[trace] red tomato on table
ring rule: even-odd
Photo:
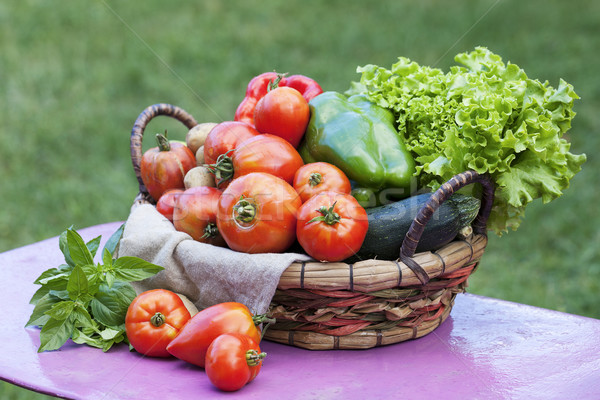
[[[135,298],[128,308],[125,321],[126,334],[130,343],[138,352],[147,356],[160,357],[169,357],[171,353],[167,352],[167,345],[175,338],[186,323],[190,320],[191,316],[180,297],[173,292],[162,289],[154,289],[142,293]]]
[[[368,229],[368,218],[365,210],[352,195],[333,192],[323,192],[312,197],[298,209],[297,234],[298,241],[307,254],[318,260],[332,262],[344,260],[357,252],[362,245]]]
[[[193,316],[175,339],[167,346],[167,351],[177,358],[198,366],[204,367],[207,349],[214,339],[225,333],[240,333],[248,336],[258,344],[261,339],[261,332],[258,326],[262,321],[261,316],[253,316],[247,307],[243,304],[235,302],[227,302],[217,304],[202,310]]]
[[[224,391],[235,391],[240,389],[255,378],[258,374],[262,365],[262,360],[266,357],[266,353],[261,352],[259,344],[245,334],[222,334],[214,340],[209,347],[206,354],[205,369],[207,375],[212,384]]]

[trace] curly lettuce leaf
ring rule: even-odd
[[[510,228],[514,230],[519,226],[527,205],[539,197],[546,203],[560,196],[586,159],[585,154],[573,155],[563,135],[570,129],[575,113],[573,109],[574,100],[579,99],[572,86],[561,79],[557,89],[547,83],[528,78],[525,72],[515,64],[502,62],[502,58],[483,47],[477,47],[474,51],[457,55],[454,60],[459,64],[447,71],[420,65],[402,56],[390,69],[372,65],[357,68],[361,76],[360,82],[353,84],[352,91],[365,93],[374,102],[395,112],[398,130],[415,157],[419,179],[425,185],[435,188],[456,174],[469,169],[489,174],[497,185],[494,204],[488,227],[499,235]]]

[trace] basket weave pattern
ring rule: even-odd
[[[298,262],[291,265],[282,273],[269,313],[277,320],[265,332],[264,339],[314,350],[345,349],[362,349],[395,343],[424,336],[439,326],[449,316],[456,295],[464,291],[467,285],[467,279],[477,266],[487,245],[486,224],[492,207],[494,188],[488,177],[473,171],[467,171],[457,175],[440,187],[418,213],[404,239],[398,259],[394,261],[371,259],[352,263]],[[414,253],[426,225],[440,205],[460,188],[477,182],[482,186],[481,207],[473,225],[473,234],[466,238],[454,241],[432,252]],[[142,137],[147,124],[156,116],[163,115],[177,119],[189,129],[197,124],[196,120],[184,110],[168,104],[155,104],[145,109],[138,117],[131,132],[131,155],[140,190],[136,202],[153,202],[142,181],[139,168],[142,155]]]

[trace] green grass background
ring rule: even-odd
[[[600,124],[600,2],[593,0],[498,0],[410,1],[404,0],[366,1],[351,0],[221,1],[170,1],[119,2],[112,0],[19,1],[0,2],[0,199],[0,252],[60,234],[70,224],[76,228],[125,219],[138,188],[129,157],[129,134],[135,118],[148,105],[166,101],[188,110],[200,123],[231,120],[249,79],[260,73],[274,70],[313,77],[327,90],[344,91],[357,76],[355,67],[369,63],[389,66],[401,55],[419,63],[448,69],[457,53],[482,45],[524,68],[530,77],[548,81],[556,88],[560,77],[573,84],[581,99],[574,107],[578,114],[569,133],[573,153],[585,152],[589,159],[562,198],[548,204],[533,203],[520,229],[500,237],[492,236],[479,270],[470,278],[470,292],[600,319],[600,231],[598,227]],[[146,131],[152,133],[169,129],[171,139],[184,139],[186,128],[163,116],[152,121]],[[4,399],[25,399],[45,397],[2,382],[0,396]]]

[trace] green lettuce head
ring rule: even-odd
[[[570,144],[562,137],[570,128],[574,116],[573,105],[575,99],[579,99],[572,86],[561,79],[557,88],[530,78],[515,64],[505,64],[500,57],[483,47],[477,47],[474,51],[457,55],[454,60],[461,65],[453,67],[446,73],[439,69],[420,65],[402,57],[388,69],[373,65],[367,65],[356,70],[361,74],[360,83],[353,85],[352,91],[366,93],[372,102],[394,111],[399,133],[403,136],[410,151],[414,153],[417,164],[416,174],[424,185],[436,188],[456,174],[468,170],[489,174],[496,184],[495,201],[487,227],[500,235],[509,228],[514,230],[519,226],[527,204],[540,197],[544,204],[560,196],[586,159],[585,154],[577,155],[570,153]]]

